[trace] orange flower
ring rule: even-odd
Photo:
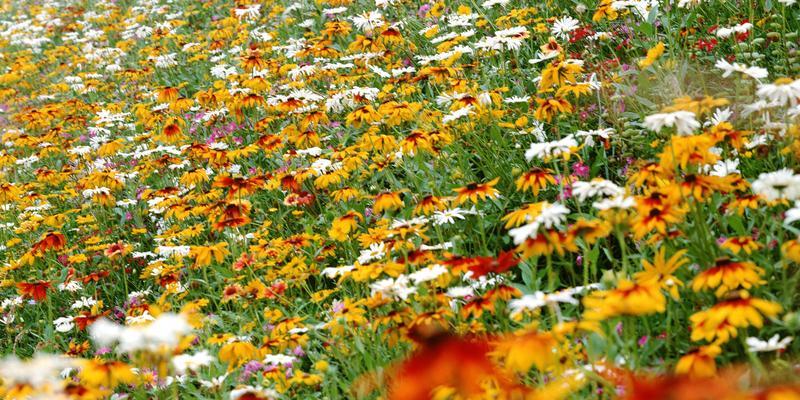
[[[166,122],[161,132],[164,140],[169,143],[177,143],[185,139],[185,137],[183,134],[183,127],[186,123],[180,118],[170,117]]]
[[[704,378],[693,377],[688,375],[671,376],[667,375],[654,378],[632,377],[625,387],[623,400],[652,400],[671,399],[694,400],[729,399],[740,399],[745,398],[740,391],[733,374],[726,374],[719,376]]]
[[[112,244],[108,246],[104,252],[105,255],[110,258],[115,258],[126,255],[129,251],[129,247],[121,241]]]
[[[715,357],[721,353],[720,347],[715,345],[711,345],[698,348],[691,351],[679,360],[675,368],[675,372],[679,374],[686,374],[695,378],[700,378],[713,377],[716,373],[716,368]]]
[[[165,86],[157,91],[157,98],[158,102],[163,103],[170,103],[178,99],[179,95],[180,97],[179,87],[175,87]]]
[[[441,198],[433,195],[428,195],[421,199],[415,207],[413,211],[414,215],[424,214],[425,215],[429,215],[438,210],[443,210],[447,208],[446,204],[442,200]]]
[[[110,313],[110,311],[106,311],[102,313],[98,314],[93,314],[89,311],[82,311],[79,315],[75,317],[73,321],[76,325],[80,331],[85,330],[88,326],[92,324],[100,318]]]
[[[251,48],[246,50],[244,55],[241,58],[242,63],[242,67],[247,71],[257,70],[261,70],[267,67],[267,62],[262,59],[260,50],[256,48]]]
[[[555,185],[556,183],[555,179],[552,175],[553,171],[549,169],[539,168],[536,167],[522,174],[516,181],[517,190],[522,191],[531,191],[536,196],[538,196],[539,191],[549,185]]]
[[[461,313],[464,318],[468,319],[471,314],[476,319],[482,316],[484,311],[487,311],[493,314],[495,313],[494,299],[487,296],[483,297],[475,297],[470,300],[463,305],[461,309]]]
[[[403,202],[400,196],[400,192],[384,192],[376,195],[373,205],[373,211],[376,215],[384,212],[397,209],[403,207]]]

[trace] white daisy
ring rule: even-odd
[[[466,212],[462,209],[458,208],[439,211],[435,211],[433,217],[433,221],[434,225],[438,225],[451,224],[455,223],[456,219],[464,220]]]
[[[548,142],[532,143],[524,155],[529,162],[535,158],[545,161],[551,158],[570,153],[572,148],[578,147],[578,144],[574,137],[574,135],[570,134],[560,140]]]
[[[580,26],[580,22],[576,19],[569,16],[565,16],[556,20],[551,28],[551,33],[555,36],[562,39],[569,39],[569,33],[575,30]]]
[[[653,131],[658,132],[664,127],[675,127],[677,132],[678,133],[684,135],[690,134],[696,129],[700,127],[700,123],[695,118],[695,113],[688,111],[677,111],[669,113],[660,113],[651,115],[646,117],[644,123],[645,127]]]
[[[756,94],[763,99],[768,100],[772,103],[776,103],[783,106],[789,105],[794,106],[798,104],[798,98],[800,98],[800,79],[787,83],[779,83],[781,84],[772,83],[759,85]]]
[[[601,196],[616,197],[624,194],[624,189],[610,181],[600,178],[596,178],[591,181],[579,181],[572,184],[572,194],[581,202],[583,202],[590,197]]]
[[[751,186],[754,193],[758,194],[770,201],[781,199],[785,199],[794,200],[800,197],[800,176],[794,174],[791,169],[782,169],[777,171],[760,174],[757,180],[754,181]]]
[[[724,71],[721,77],[725,78],[729,76],[734,72],[738,72],[757,80],[768,77],[768,73],[767,69],[755,66],[748,66],[737,63],[730,64],[727,60],[719,59],[714,66]]]
[[[749,352],[769,352],[783,350],[793,341],[793,337],[786,337],[782,339],[777,333],[767,341],[763,341],[755,337],[748,337],[746,340]]]
[[[350,18],[358,29],[370,31],[376,29],[384,24],[383,16],[381,12],[375,10],[367,12],[355,16]]]

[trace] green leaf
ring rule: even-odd
[[[727,219],[728,225],[740,236],[745,236],[745,228],[742,221],[741,217],[737,215],[733,215]]]
[[[649,22],[647,22],[639,25],[636,29],[636,31],[643,34],[647,36],[653,36],[655,32],[655,28],[653,24]]]

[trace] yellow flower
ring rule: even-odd
[[[673,105],[663,108],[661,112],[672,112],[681,110],[690,111],[699,116],[699,115],[707,113],[719,107],[729,104],[728,99],[718,99],[708,96],[696,99],[688,96],[683,96],[673,100]],[[715,131],[720,127],[730,129],[733,127],[727,122],[723,122],[712,130]]]
[[[638,316],[664,312],[666,305],[666,299],[660,289],[659,285],[653,282],[646,282],[636,283],[623,279],[618,284],[615,289],[594,292],[584,298],[583,302],[586,308],[584,317],[593,320],[604,320],[615,316],[628,315]]]
[[[328,233],[331,238],[340,242],[348,239],[351,232],[357,228],[359,220],[363,220],[363,217],[358,212],[350,211],[349,212],[333,221],[332,226]]]
[[[133,372],[130,366],[120,361],[92,359],[93,360],[86,360],[81,363],[81,369],[78,375],[81,380],[92,386],[103,386],[109,388],[114,388],[120,384],[133,384],[136,380],[136,376]]]
[[[323,372],[327,371],[329,367],[329,363],[327,361],[323,360],[319,360],[314,364],[314,368],[318,371]]]
[[[553,175],[553,171],[549,169],[536,167],[526,172],[522,173],[515,183],[518,191],[531,191],[536,196],[538,196],[539,191],[545,188],[549,185],[555,185],[556,181]]]
[[[721,248],[726,249],[730,251],[735,254],[737,254],[743,250],[747,255],[753,254],[751,253],[763,247],[763,245],[755,240],[751,237],[747,236],[742,236],[738,237],[734,237],[728,238],[720,245]]]
[[[500,219],[507,222],[504,227],[507,229],[520,226],[536,218],[541,212],[544,206],[548,202],[541,202],[537,203],[532,203],[524,206],[517,210],[510,212]]]
[[[664,52],[665,46],[663,42],[659,42],[652,48],[648,49],[647,54],[645,58],[639,61],[639,67],[643,69],[648,67],[654,63]]]
[[[601,1],[592,17],[593,22],[598,22],[605,18],[611,21],[616,20],[619,14],[617,9],[613,6],[614,0],[601,0]]]
[[[228,371],[231,371],[247,362],[255,359],[260,356],[258,349],[252,344],[243,340],[236,339],[221,347],[218,355],[220,361],[226,362],[229,364]]]
[[[742,291],[739,298],[735,298],[723,301],[706,310],[695,313],[690,318],[692,325],[691,340],[696,341],[704,340],[713,341],[718,344],[724,343],[738,335],[737,329],[752,326],[760,329],[763,325],[763,316],[772,317],[776,316],[783,308],[778,304],[767,300],[752,298],[746,292]]]
[[[790,261],[797,263],[800,263],[800,238],[792,240],[786,242],[781,246],[781,250],[784,257]]]
[[[581,238],[586,244],[591,245],[595,243],[600,239],[606,237],[611,233],[612,227],[605,221],[599,219],[589,220],[579,218],[575,223],[570,226],[567,234],[573,238]]]
[[[202,183],[209,181],[209,177],[206,172],[205,168],[197,168],[183,174],[179,180],[181,184],[188,187],[194,185],[196,186]]]
[[[582,68],[579,64],[559,61],[556,61],[547,66],[542,72],[539,84],[539,91],[545,91],[553,86],[561,86],[567,83],[576,83],[576,75],[582,73]]]
[[[230,334],[225,333],[227,334],[216,334],[210,337],[206,340],[206,343],[211,344],[222,344],[228,342],[233,336]]]
[[[500,339],[496,345],[494,353],[502,359],[505,367],[517,373],[526,374],[533,365],[543,372],[558,362],[557,354],[554,350],[558,343],[551,333],[533,331],[515,335],[511,335]]]
[[[644,270],[635,274],[634,276],[637,282],[645,282],[656,283],[662,288],[667,290],[674,299],[679,299],[678,288],[684,283],[674,276],[674,272],[689,261],[683,257],[687,250],[680,250],[674,254],[667,260],[665,254],[665,249],[662,247],[658,252],[652,264],[646,260],[642,262]]]
[[[439,1],[434,4],[430,9],[428,13],[431,16],[436,18],[440,17],[443,13],[446,7],[445,3],[441,1]]]
[[[755,286],[759,286],[767,282],[760,278],[766,272],[751,262],[737,262],[727,259],[719,259],[714,266],[698,274],[692,282],[692,289],[697,292],[706,289],[712,289],[716,288],[715,295],[719,297],[732,290],[739,288],[749,289]]]
[[[566,99],[559,97],[544,99],[537,98],[535,99],[539,107],[535,110],[534,116],[537,120],[551,122],[552,117],[559,113],[570,113],[574,110],[572,106]]]
[[[373,212],[376,214],[380,214],[387,211],[398,209],[403,207],[403,202],[400,196],[400,192],[386,192],[376,195],[373,205]]]
[[[341,188],[330,193],[331,197],[334,201],[343,202],[355,199],[359,197],[360,193],[358,189],[353,188],[349,187]]]
[[[413,213],[415,215],[423,214],[424,215],[429,215],[438,210],[443,210],[447,208],[446,204],[441,197],[436,196],[432,195],[427,195],[420,200],[414,208]]]
[[[718,142],[708,135],[702,134],[703,135],[681,136],[673,136],[670,141],[659,156],[660,160],[660,164],[664,173],[671,173],[676,170],[678,165],[684,170],[690,165],[696,166],[713,165],[719,160],[719,156],[711,150]]]
[[[459,205],[469,200],[471,202],[477,204],[479,199],[482,200],[486,200],[486,198],[495,198],[499,197],[500,193],[495,187],[499,181],[499,177],[482,184],[475,183],[471,183],[464,187],[453,189],[457,194],[455,201],[455,205]]]
[[[390,101],[379,105],[378,112],[384,116],[385,121],[388,126],[394,126],[402,124],[404,122],[413,121],[416,117],[422,107],[420,103],[414,102],[411,103],[407,102],[402,102]]]
[[[370,124],[377,121],[381,121],[381,116],[371,105],[367,105],[359,108],[351,112],[347,115],[346,120],[347,124],[354,127],[359,127],[365,124]]]
[[[227,242],[221,242],[211,246],[193,246],[190,251],[190,256],[194,258],[196,267],[206,266],[211,264],[214,259],[217,263],[221,263],[224,259],[224,258],[231,253],[227,250]]]

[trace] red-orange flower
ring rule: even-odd
[[[213,184],[213,187],[226,188],[228,189],[228,198],[230,199],[238,195],[248,195],[254,193],[259,188],[264,185],[265,181],[263,177],[257,176],[249,178],[239,177],[233,177],[225,175],[218,175]]]
[[[500,253],[497,257],[481,256],[472,258],[471,262],[467,262],[468,270],[472,272],[471,278],[476,279],[489,273],[494,273],[499,274],[507,271],[511,268],[519,264],[520,260],[516,255],[514,251],[506,251]]]
[[[32,248],[33,251],[39,253],[43,253],[50,249],[54,250],[58,250],[63,248],[66,244],[66,240],[64,236],[59,232],[50,231],[43,236],[41,240],[33,245]]]
[[[32,298],[37,301],[41,301],[47,298],[47,290],[51,287],[51,283],[48,281],[41,280],[39,281],[27,283],[25,282],[18,283],[17,286],[19,292],[21,296]]]
[[[227,227],[236,227],[248,224],[250,221],[248,214],[250,210],[249,202],[239,202],[241,203],[227,204],[218,219],[212,226],[217,230],[222,230]]]
[[[744,398],[735,383],[734,376],[725,376],[699,379],[684,375],[682,376],[664,376],[655,378],[635,377],[630,380],[625,390],[624,400],[655,400],[666,399],[701,400]]]
[[[470,398],[484,393],[483,383],[488,379],[494,379],[498,385],[508,388],[512,383],[497,367],[489,357],[493,347],[486,341],[455,337],[445,334],[439,334],[427,340],[420,349],[402,363],[388,386],[388,399],[393,400],[419,400],[432,398],[436,391],[445,388],[451,389],[456,394],[464,398]]]

